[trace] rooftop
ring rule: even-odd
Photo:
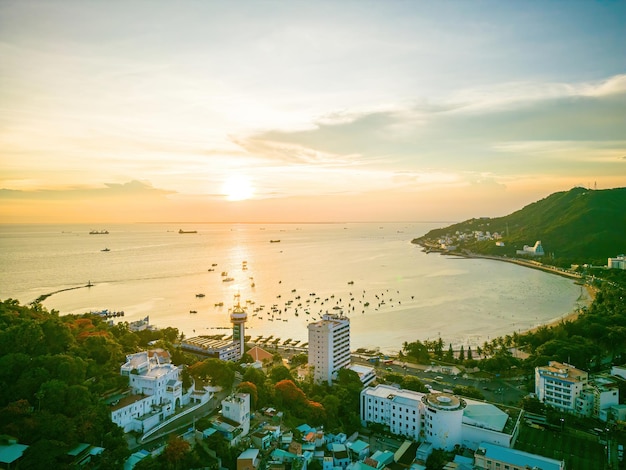
[[[505,462],[524,468],[539,468],[543,470],[561,470],[561,462],[557,460],[521,451],[503,447],[488,443],[483,442],[479,446],[477,453],[484,455],[494,460]]]

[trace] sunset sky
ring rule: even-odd
[[[30,223],[85,222],[457,221],[477,216],[502,216],[550,194],[577,186],[626,187],[626,2],[558,1],[236,1],[16,1],[0,0],[0,222]]]

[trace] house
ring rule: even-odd
[[[251,436],[251,440],[255,447],[261,450],[267,450],[271,445],[273,436],[271,432],[266,430],[255,431]]]
[[[348,453],[347,448],[344,444],[339,444],[335,443],[331,445],[331,451],[333,458],[333,463],[335,467],[345,468],[349,465],[351,461]]]
[[[4,468],[19,468],[19,461],[29,446],[23,444],[19,444],[15,438],[5,435],[0,437],[0,465]]]
[[[369,456],[370,452],[370,448],[369,444],[359,439],[356,440],[356,441],[348,443],[346,445],[353,460],[364,460]]]
[[[249,448],[244,451],[238,456],[237,461],[237,470],[257,470],[260,464],[259,449]]]

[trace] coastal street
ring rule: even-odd
[[[382,377],[388,373],[412,376],[417,378],[426,385],[437,391],[453,390],[456,386],[467,386],[477,388],[484,396],[486,401],[508,405],[517,406],[523,397],[529,393],[524,389],[522,377],[510,379],[495,378],[491,379],[481,378],[463,377],[464,373],[456,376],[430,369],[438,366],[430,366],[399,361],[394,361],[394,363],[385,365],[381,364],[376,367],[377,376]],[[371,366],[371,363],[353,356],[353,362]]]

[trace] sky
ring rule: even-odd
[[[474,217],[503,216],[551,194],[578,186],[602,189],[626,186],[626,2],[616,1],[353,1],[144,1],[0,0],[0,223],[257,222],[459,221]]]

